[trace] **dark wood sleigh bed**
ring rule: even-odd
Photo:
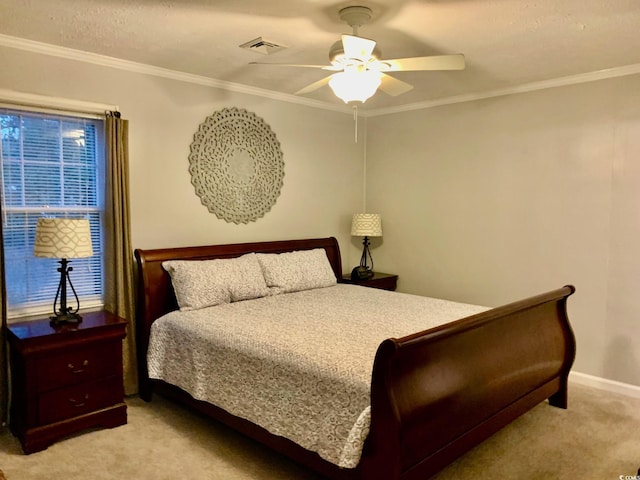
[[[567,378],[575,356],[575,339],[567,318],[566,301],[575,288],[568,286],[401,338],[385,340],[379,347],[374,362],[371,383],[371,425],[358,466],[353,469],[340,468],[283,437],[277,436],[254,424],[207,403],[193,399],[190,395],[176,387],[148,377],[146,359],[151,324],[165,313],[178,309],[169,274],[162,267],[162,262],[169,260],[197,260],[237,257],[249,252],[278,253],[290,251],[324,248],[337,279],[342,277],[341,256],[336,238],[281,241],[134,251],[138,267],[138,286],[136,307],[137,343],[141,398],[150,401],[153,392],[162,393],[222,422],[331,479],[390,480],[422,480],[436,473],[458,457],[542,401],[548,399],[552,406],[567,408]]]

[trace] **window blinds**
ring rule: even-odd
[[[36,220],[42,216],[54,217],[87,218],[90,222],[94,256],[87,258],[71,259],[71,280],[82,304],[102,302],[103,280],[103,240],[102,236],[104,193],[103,122],[98,119],[67,116],[0,108],[0,125],[2,136],[0,147],[2,186],[3,232],[8,310],[10,317],[28,313],[52,311],[60,277],[57,259],[36,258],[33,254]],[[70,306],[75,307],[70,289],[68,295]]]

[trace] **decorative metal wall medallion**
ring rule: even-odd
[[[264,216],[276,202],[283,184],[284,168],[280,146],[275,134],[263,119],[243,109],[226,108],[208,117],[200,126],[194,136],[189,157],[191,181],[202,204],[219,218],[236,224],[254,221]]]

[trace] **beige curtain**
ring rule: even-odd
[[[105,309],[129,321],[123,347],[123,360],[125,393],[129,395],[138,392],[135,339],[134,290],[134,273],[133,252],[131,239],[129,197],[128,121],[120,118],[120,114],[115,112],[107,114],[105,126],[106,160],[105,251]]]
[[[5,277],[3,236],[2,208],[0,204],[0,298],[2,321],[2,327],[0,330],[0,362],[1,366],[0,373],[0,426],[5,424],[8,419],[8,403],[9,395],[8,372],[9,368],[8,351],[6,332],[7,321],[6,294],[4,281]]]

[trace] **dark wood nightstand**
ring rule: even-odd
[[[51,327],[48,318],[9,324],[7,330],[10,349],[12,392],[10,426],[13,433],[19,438],[24,452],[28,454],[45,449],[61,437],[92,427],[101,426],[110,428],[127,423],[126,405],[124,399],[122,355],[122,340],[126,334],[126,321],[115,315],[105,312],[82,313],[82,323]]]
[[[341,283],[346,283],[387,290],[394,291],[397,286],[398,275],[378,272],[374,272],[374,276],[370,279],[359,281],[351,280],[351,273],[343,274]]]

